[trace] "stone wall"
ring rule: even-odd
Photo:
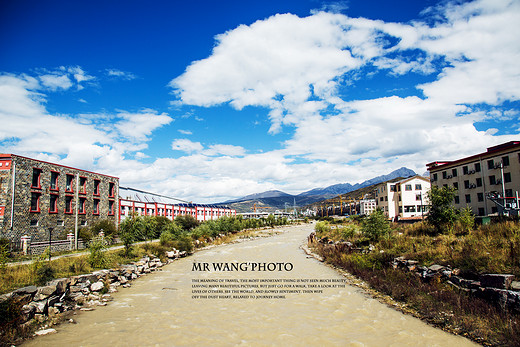
[[[31,159],[11,154],[12,164],[10,170],[0,170],[1,177],[8,175],[0,188],[0,201],[4,206],[4,218],[0,222],[0,237],[5,237],[13,241],[18,241],[24,235],[30,236],[32,242],[41,241],[48,241],[50,232],[52,240],[65,239],[67,233],[75,231],[76,223],[78,228],[90,226],[100,220],[107,219],[117,223],[118,209],[118,193],[119,179],[114,177]],[[13,165],[15,172],[15,184],[13,226],[11,229],[11,205],[13,170]],[[38,197],[37,208],[31,209],[31,198]],[[39,171],[40,177],[36,185],[33,179],[35,170]],[[81,203],[84,207],[84,213],[78,212],[76,221],[76,209]],[[77,185],[78,178],[85,181],[84,190]],[[74,178],[67,188],[67,174]],[[51,206],[53,198],[57,201],[55,211]],[[65,211],[67,200],[71,201],[69,211]],[[113,184],[113,195],[109,194],[109,188]],[[98,185],[98,194],[95,194],[95,185]],[[97,213],[94,209],[95,204],[99,205]],[[113,208],[109,214],[109,206]],[[56,182],[55,187],[52,181]],[[53,180],[53,176],[58,178]]]

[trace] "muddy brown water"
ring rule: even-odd
[[[314,259],[307,257],[299,247],[312,230],[313,225],[284,228],[288,231],[275,236],[203,250],[166,266],[160,271],[135,280],[131,288],[121,289],[107,307],[99,307],[90,312],[82,312],[75,316],[76,324],[65,323],[57,327],[57,334],[38,337],[27,342],[25,346],[465,346],[475,345],[470,341],[432,327],[417,319],[394,310],[363,293],[360,289],[350,286],[341,287],[342,276],[332,269]],[[212,262],[233,263],[292,263],[292,271],[256,271],[212,271]],[[194,264],[209,263],[211,271],[194,271]],[[319,287],[311,287],[316,293],[303,293],[313,283]],[[214,298],[193,298],[194,295],[208,295]],[[282,291],[301,290],[301,293],[283,293]],[[339,288],[325,288],[336,283],[340,283]],[[209,293],[194,293],[195,290],[207,290]],[[236,295],[241,298],[217,298]],[[243,291],[234,293],[225,290]]]

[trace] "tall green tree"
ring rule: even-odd
[[[429,204],[428,209],[427,222],[435,228],[438,233],[452,233],[454,225],[457,219],[457,214],[453,204],[456,193],[456,189],[453,187],[442,187],[432,186],[428,194]]]

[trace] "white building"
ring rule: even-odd
[[[389,218],[394,220],[399,219],[421,219],[426,215],[428,202],[427,193],[430,189],[430,179],[418,175],[395,182],[385,182],[377,186],[375,194],[377,208],[380,208]]]
[[[376,200],[374,199],[366,199],[359,201],[359,205],[360,213],[362,215],[369,215],[376,210],[377,206]]]

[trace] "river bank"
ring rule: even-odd
[[[391,236],[374,241],[369,241],[356,231],[356,223],[327,227],[320,224],[314,237],[309,240],[309,247],[323,261],[355,276],[354,284],[366,288],[373,295],[389,305],[449,332],[467,337],[483,345],[519,346],[520,334],[517,300],[518,292],[512,289],[511,280],[514,276],[493,274],[492,269],[504,268],[517,274],[514,263],[508,259],[508,248],[498,247],[501,242],[512,243],[514,238],[505,237],[519,228],[513,224],[498,225],[492,228],[487,227],[466,235],[417,236],[417,227],[394,229]],[[498,252],[506,255],[500,264]]]
[[[162,248],[157,242],[136,243],[133,252],[138,255],[143,253],[147,255],[133,262],[109,269],[98,270],[69,277],[54,279],[42,286],[29,285],[4,294],[0,296],[1,323],[0,340],[0,345],[6,345],[17,344],[33,334],[40,335],[55,333],[55,326],[68,321],[74,322],[71,317],[79,311],[90,311],[98,307],[105,306],[112,300],[111,294],[116,293],[118,289],[130,287],[133,281],[142,276],[161,270],[162,266],[187,255],[186,251]],[[240,243],[285,232],[291,228],[290,224],[276,229],[266,228],[244,230],[240,232],[222,235],[211,240],[211,244],[196,248],[194,252],[210,249],[219,245],[229,243]],[[55,263],[67,261],[67,266],[81,269],[85,264],[86,255],[78,255],[73,259],[55,258],[44,265],[50,268]],[[43,265],[41,260],[27,264],[16,265],[25,268],[31,272],[33,267]],[[163,253],[155,255],[148,252],[158,250]]]
[[[64,324],[57,327],[57,334],[42,336],[27,342],[28,346],[114,345],[215,346],[245,345],[249,346],[282,345],[300,346],[315,345],[398,345],[402,346],[471,345],[469,341],[430,327],[421,321],[393,310],[368,297],[356,287],[333,284],[344,282],[344,277],[321,263],[307,257],[299,248],[313,228],[313,224],[286,228],[287,232],[273,236],[201,250],[190,257],[182,258],[135,282],[131,287],[113,294],[114,299],[106,307],[76,315],[74,319],[77,324]],[[193,271],[193,263],[292,263],[292,271]],[[212,295],[194,294],[194,284],[213,283],[206,290],[210,290]],[[241,298],[233,298],[232,286],[245,285],[250,295],[243,294]],[[286,288],[292,285],[291,294]]]

